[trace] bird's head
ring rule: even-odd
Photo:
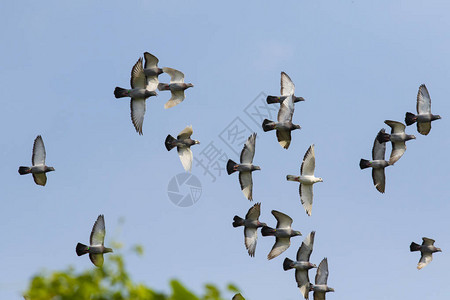
[[[110,248],[104,248],[104,253],[111,253],[114,251]]]
[[[332,288],[328,287],[327,290],[329,292],[335,292],[334,288]]]
[[[259,227],[263,227],[268,226],[266,225],[268,224],[264,223],[258,221],[258,225]]]
[[[293,236],[301,236],[302,235],[300,231],[293,231]]]
[[[46,167],[46,172],[55,171],[55,168],[53,167]]]
[[[197,140],[194,140],[194,144],[199,144],[201,143]]]
[[[252,166],[252,169],[255,170],[260,170],[262,169],[258,166]]]
[[[317,268],[317,265],[315,264],[310,263],[310,267],[313,268]]]
[[[147,90],[146,89],[145,94],[147,97],[153,96],[157,96],[157,95],[156,91],[149,91]]]
[[[299,125],[294,124],[293,127],[293,129],[301,129],[301,126]]]
[[[323,182],[323,179],[319,177],[318,180],[318,182]]]
[[[414,139],[416,139],[416,136],[414,135],[407,135],[407,139],[409,140]]]
[[[192,87],[193,87],[195,86],[191,83],[190,83],[186,84],[186,86],[187,88]]]
[[[441,116],[439,115],[433,115],[432,117],[432,121],[433,120],[441,119]]]
[[[442,252],[441,248],[436,248],[437,253],[438,252]]]

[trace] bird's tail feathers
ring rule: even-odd
[[[410,251],[412,252],[421,250],[420,249],[420,245],[414,242],[413,241],[410,245]]]
[[[76,252],[78,256],[84,255],[84,254],[88,253],[89,249],[89,247],[83,244],[79,243],[78,243],[76,247]]]
[[[31,169],[30,167],[20,166],[18,170],[19,174],[22,175],[28,174],[31,173]]]
[[[262,122],[262,127],[264,132],[270,131],[275,129],[275,122],[272,121],[267,119],[264,119],[263,124]]]
[[[174,142],[177,140],[169,134],[166,138],[165,143],[166,148],[169,152],[171,150],[176,146]]]
[[[116,87],[114,91],[114,94],[115,98],[121,98],[130,96],[128,94],[128,90],[123,88],[117,87]]]
[[[287,175],[286,177],[287,181],[299,181],[297,180],[298,176],[291,175]]]
[[[293,264],[292,266],[293,261],[291,259],[287,258],[286,257],[283,263],[283,269],[286,271],[293,268]]]
[[[275,234],[276,230],[270,227],[266,226],[264,226],[261,230],[262,237],[263,236],[270,236]]]
[[[407,126],[414,124],[417,120],[417,116],[415,114],[408,112],[407,112],[405,116],[405,122]]]
[[[382,143],[390,141],[390,134],[380,131],[377,136],[377,139],[379,143]]]
[[[233,168],[237,165],[233,160],[229,159],[227,163],[227,167],[226,165],[228,175],[232,174],[233,173],[237,171]]]
[[[368,160],[362,159],[361,158],[360,163],[359,165],[361,169],[364,169],[370,167],[370,161]]]
[[[267,96],[266,100],[267,104],[280,103],[281,101],[280,102],[280,97],[274,96]]]
[[[160,83],[159,83],[157,88],[158,88],[159,91],[170,90],[169,85],[170,84]]]
[[[233,227],[237,227],[245,225],[244,224],[244,219],[243,219],[240,217],[236,215],[237,216],[234,216],[233,220],[234,220],[232,224]]]

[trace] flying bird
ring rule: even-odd
[[[79,242],[76,247],[76,252],[78,256],[80,256],[89,253],[89,257],[91,261],[94,265],[98,267],[102,267],[104,261],[103,254],[105,253],[114,252],[111,248],[104,247],[104,240],[106,232],[105,229],[104,215],[99,215],[95,223],[91,232],[90,239],[90,246],[87,246]]]
[[[290,238],[292,237],[301,235],[301,232],[293,230],[291,227],[293,221],[288,215],[272,209],[272,213],[277,220],[276,230],[270,227],[264,226],[261,231],[262,236],[276,236],[276,241],[267,257],[269,260],[274,258],[278,256],[290,247]]]
[[[30,174],[31,173],[36,184],[38,185],[45,186],[47,181],[46,173],[51,171],[55,171],[54,167],[50,167],[45,165],[46,153],[43,141],[41,135],[39,135],[35,138],[34,142],[32,156],[32,167],[20,166],[18,170],[20,175]]]
[[[158,88],[160,91],[169,90],[171,91],[171,97],[165,104],[164,108],[170,108],[182,102],[185,98],[185,90],[189,88],[195,86],[191,83],[184,83],[184,74],[176,69],[164,67],[163,72],[170,75],[171,79],[169,84],[162,83],[158,84]]]
[[[190,138],[193,132],[192,125],[188,126],[180,132],[176,139],[169,134],[165,141],[165,145],[168,151],[169,151],[175,147],[177,147],[178,154],[185,171],[190,172],[192,167],[193,154],[190,148],[191,146],[196,144],[200,144],[200,142],[196,140],[193,140]]]
[[[266,100],[268,104],[277,103],[282,103],[289,95],[293,95],[293,102],[296,103],[301,101],[305,101],[306,100],[302,97],[298,97],[294,96],[295,87],[294,83],[292,81],[288,75],[284,72],[281,72],[281,96],[267,96]]]
[[[252,178],[252,172],[255,170],[260,170],[262,169],[258,166],[253,165],[253,160],[255,153],[255,149],[256,133],[253,133],[248,139],[245,144],[240,156],[240,164],[235,163],[233,160],[229,159],[226,166],[228,175],[229,175],[237,171],[239,172],[239,180],[241,188],[245,196],[249,200],[253,200],[252,195],[252,189],[253,185]]]
[[[436,252],[442,252],[442,250],[441,249],[434,246],[435,240],[429,238],[423,237],[422,240],[423,240],[422,245],[419,245],[414,242],[413,241],[410,245],[410,252],[419,251],[421,252],[421,257],[418,264],[417,269],[421,269],[427,265],[432,261],[432,254]]]
[[[146,99],[152,96],[156,96],[158,94],[153,90],[147,89],[147,78],[144,72],[142,58],[140,58],[133,67],[131,73],[131,77],[130,84],[132,89],[126,89],[118,87],[115,88],[114,94],[116,98],[131,97],[130,105],[131,109],[131,119],[134,126],[139,135],[143,135],[142,129],[146,107]]]
[[[146,89],[150,91],[155,91],[157,88],[159,83],[158,76],[163,73],[163,70],[157,66],[159,62],[158,58],[148,52],[145,52],[144,55],[144,73],[146,77],[147,83]]]
[[[316,265],[309,262],[311,254],[313,250],[313,246],[315,234],[315,231],[312,231],[306,238],[302,243],[297,253],[296,262],[286,257],[283,264],[283,269],[286,271],[290,269],[295,269],[295,278],[299,288],[301,292],[305,299],[309,299],[310,284],[308,270],[313,268],[317,268]]]
[[[391,134],[380,132],[377,136],[379,143],[383,143],[391,140],[392,146],[392,151],[390,157],[389,162],[390,166],[394,164],[402,157],[406,150],[406,146],[405,142],[412,139],[416,139],[415,135],[409,135],[405,133],[406,126],[402,123],[397,121],[385,120],[384,123],[391,127]]]
[[[417,103],[416,107],[417,111],[417,115],[413,114],[414,113],[407,112],[405,116],[405,122],[408,126],[413,124],[417,122],[417,131],[423,135],[427,135],[431,129],[431,122],[438,119],[442,118],[438,115],[433,115],[431,112],[431,99],[425,84],[422,84],[419,88],[417,99]]]
[[[262,127],[265,132],[273,130],[277,130],[276,131],[277,138],[279,143],[283,148],[288,149],[291,142],[291,131],[297,129],[301,129],[300,125],[296,125],[292,123],[292,119],[294,111],[294,106],[293,97],[294,96],[290,95],[281,103],[277,118],[278,122],[276,122],[266,119],[265,118],[262,124]]]
[[[315,284],[310,286],[310,291],[314,291],[314,300],[325,300],[325,294],[328,292],[334,292],[335,290],[327,285],[327,281],[329,273],[328,270],[328,265],[327,258],[324,258],[319,265],[315,278]]]
[[[372,174],[373,182],[377,190],[381,193],[385,193],[385,174],[384,169],[391,164],[385,160],[385,154],[386,144],[378,141],[377,137],[381,134],[381,135],[385,133],[385,129],[381,129],[375,139],[372,151],[372,160],[368,160],[362,159],[360,161],[360,168],[363,169],[370,167],[372,168]]]
[[[311,214],[313,198],[313,184],[319,182],[323,182],[322,178],[314,176],[315,162],[314,143],[308,149],[304,156],[300,171],[300,176],[287,175],[286,179],[289,181],[296,181],[300,183],[299,190],[302,205],[305,209],[307,214],[310,216]]]
[[[257,203],[249,209],[244,219],[236,215],[233,219],[234,220],[231,226],[235,227],[244,226],[245,245],[248,251],[248,254],[254,258],[257,241],[257,228],[267,226],[267,224],[259,222],[260,210],[260,203]]]

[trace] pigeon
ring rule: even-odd
[[[431,121],[433,121],[442,118],[438,115],[433,115],[431,112],[431,99],[425,84],[422,84],[419,88],[417,99],[417,103],[416,107],[418,115],[412,114],[414,113],[407,112],[405,116],[405,122],[408,126],[413,124],[417,121],[417,129],[420,134],[424,135],[428,135],[431,129]]]
[[[165,104],[164,108],[166,109],[175,106],[180,103],[185,99],[185,95],[184,90],[190,87],[195,86],[191,83],[184,83],[184,74],[181,72],[172,68],[163,67],[163,72],[169,74],[171,78],[170,83],[171,84],[159,83],[158,88],[160,91],[169,90],[171,91],[171,98]]]
[[[51,171],[55,171],[54,167],[50,167],[45,165],[46,153],[43,141],[41,135],[38,135],[34,141],[32,156],[32,167],[20,166],[18,170],[20,175],[23,175],[31,173],[36,184],[38,185],[45,186],[47,181],[46,173]]]
[[[240,156],[240,164],[235,163],[233,160],[229,159],[226,166],[228,175],[229,175],[237,171],[239,172],[239,180],[241,188],[245,196],[249,201],[253,200],[252,195],[252,189],[253,185],[252,180],[252,172],[255,170],[261,170],[261,168],[252,164],[255,153],[255,149],[256,133],[253,133],[248,139],[245,144]]]
[[[270,227],[264,226],[261,231],[262,236],[276,236],[276,241],[270,252],[267,257],[269,261],[270,260],[278,256],[290,247],[290,238],[296,236],[302,235],[300,231],[296,231],[291,228],[291,225],[293,221],[289,216],[276,210],[272,210],[272,213],[277,220],[276,230]]]
[[[390,163],[384,159],[385,155],[386,143],[380,143],[376,137],[375,139],[372,151],[372,160],[368,160],[362,159],[360,161],[360,168],[363,169],[370,167],[372,167],[372,174],[373,182],[377,190],[381,193],[385,193],[385,174],[384,170],[388,165],[389,167]],[[381,134],[382,136],[385,132],[385,129],[381,129],[377,136]]]
[[[260,210],[260,203],[257,203],[249,209],[244,219],[243,219],[236,215],[233,219],[234,220],[231,226],[235,227],[244,226],[245,245],[248,251],[248,254],[254,258],[257,241],[257,228],[267,226],[267,224],[259,222]]]
[[[131,77],[130,84],[133,89],[125,89],[118,87],[115,88],[114,94],[116,98],[131,97],[130,105],[131,109],[131,119],[134,126],[139,135],[143,135],[142,128],[146,106],[145,100],[151,96],[155,96],[158,94],[154,91],[147,89],[147,79],[144,72],[142,58],[140,58],[133,67],[131,73]]]
[[[262,125],[264,132],[270,131],[276,129],[276,133],[277,137],[279,143],[283,148],[288,149],[291,142],[291,131],[297,129],[301,129],[300,125],[296,125],[292,123],[292,119],[294,111],[293,95],[290,95],[281,103],[277,118],[279,122],[274,122],[265,118]]]
[[[327,258],[324,258],[319,265],[316,275],[315,280],[315,284],[310,286],[310,291],[314,291],[314,300],[325,300],[325,294],[328,292],[334,292],[335,290],[327,285],[328,273],[328,265]]]
[[[406,126],[402,123],[397,121],[385,120],[384,123],[391,127],[391,134],[384,133],[380,132],[377,136],[379,143],[383,143],[391,140],[392,146],[392,150],[391,155],[389,160],[389,164],[392,165],[394,164],[402,157],[406,150],[406,146],[405,142],[412,139],[416,139],[415,135],[409,135],[405,133]]]
[[[163,73],[163,70],[157,66],[157,65],[159,61],[156,57],[148,52],[145,52],[144,55],[145,62],[144,65],[144,73],[146,77],[147,83],[146,89],[150,91],[155,91],[157,88],[159,83],[158,76]]]
[[[417,269],[421,269],[427,265],[432,261],[432,254],[436,252],[442,252],[442,250],[441,249],[434,246],[435,240],[429,238],[423,237],[422,240],[423,240],[422,245],[419,245],[413,242],[410,245],[410,252],[419,251],[421,252],[421,257],[418,264]]]
[[[299,190],[300,194],[301,202],[307,213],[310,217],[311,214],[313,198],[313,184],[319,182],[323,182],[322,178],[314,176],[315,164],[314,143],[308,149],[304,156],[300,171],[300,176],[287,175],[286,179],[289,181],[295,181],[300,182]]]
[[[293,96],[293,102],[296,103],[301,101],[305,101],[306,100],[302,97],[298,97],[294,96],[295,85],[294,84],[290,78],[285,72],[281,72],[281,96],[267,96],[267,104],[278,103],[282,103],[288,96],[292,94]]]
[[[99,215],[95,223],[91,232],[90,239],[90,246],[87,246],[79,242],[76,247],[76,252],[78,256],[85,255],[83,254],[89,253],[89,257],[91,261],[94,265],[98,267],[102,267],[104,261],[103,254],[105,253],[114,252],[111,248],[104,247],[104,240],[106,231],[105,230],[105,224],[103,215]]]
[[[190,172],[192,167],[193,154],[190,148],[191,146],[196,144],[200,144],[200,142],[196,140],[192,140],[190,137],[193,132],[192,125],[188,126],[180,132],[176,139],[169,134],[165,141],[165,145],[168,151],[169,151],[175,147],[177,147],[178,154],[185,171]]]
[[[301,292],[305,299],[309,299],[310,283],[308,274],[308,270],[314,268],[318,267],[314,264],[310,263],[309,261],[313,248],[314,239],[315,235],[315,231],[312,231],[306,238],[303,242],[299,249],[297,253],[296,261],[293,261],[286,257],[283,264],[283,269],[286,271],[290,269],[295,269],[295,278],[299,287]]]

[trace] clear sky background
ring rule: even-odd
[[[2,43],[0,61],[1,134],[0,246],[0,299],[19,299],[31,276],[41,270],[59,270],[71,265],[80,270],[94,267],[87,257],[76,257],[75,243],[88,241],[91,228],[98,215],[104,213],[107,231],[105,245],[114,240],[126,244],[122,250],[133,279],[162,291],[168,290],[168,279],[177,278],[198,293],[206,282],[223,286],[230,281],[238,285],[247,299],[301,299],[292,271],[282,271],[284,257],[294,258],[303,238],[312,230],[317,231],[311,262],[318,264],[324,256],[329,258],[329,285],[337,291],[327,295],[327,299],[445,299],[449,294],[450,243],[448,154],[449,146],[450,18],[448,1],[223,1],[79,1],[3,1],[0,5],[0,36]],[[253,203],[244,198],[236,175],[217,174],[215,182],[195,163],[192,172],[202,183],[202,196],[195,205],[182,209],[168,199],[167,186],[172,177],[184,171],[175,151],[167,152],[163,144],[167,134],[177,135],[186,125],[193,124],[193,137],[202,143],[192,148],[196,159],[210,142],[231,159],[240,159],[219,136],[236,117],[258,134],[254,163],[263,170],[254,172]],[[444,118],[434,122],[429,136],[417,134],[415,125],[406,129],[418,139],[408,142],[406,154],[393,166],[386,169],[386,194],[380,194],[372,185],[371,170],[359,170],[359,159],[370,159],[373,140],[387,118],[404,122],[405,111],[415,112],[418,86],[425,82],[432,98],[432,111]],[[130,121],[129,99],[114,99],[114,86],[129,87],[131,67],[146,50],[158,57],[161,65],[180,69],[195,87],[187,90],[185,102],[166,111],[163,106],[170,96],[166,91],[148,100],[142,136],[137,135]],[[302,125],[302,130],[293,132],[293,142],[288,150],[281,149],[273,132],[264,133],[248,109],[254,109],[260,93],[279,94],[280,71],[286,71],[296,84],[296,95],[305,97],[306,102],[296,104],[294,123]],[[259,238],[255,258],[249,257],[244,245],[243,229],[231,227],[233,215],[243,216],[255,202],[262,202],[260,220],[275,227],[272,208],[288,214],[294,219],[293,227],[304,234],[293,239],[289,250],[269,262],[266,257],[274,242],[274,237]],[[285,180],[286,174],[297,174],[305,151],[314,142],[316,157],[316,174],[325,180],[315,185],[312,216],[308,218],[300,202],[297,184]],[[47,165],[55,167],[45,187],[35,185],[31,177],[17,174],[18,165],[30,165],[33,139],[41,133],[47,150]],[[444,252],[435,254],[433,262],[419,272],[416,267],[420,254],[408,252],[411,241],[420,242],[422,236],[434,238]],[[145,255],[137,258],[129,249],[135,244],[144,245]],[[166,83],[170,78],[164,73],[159,79]]]

